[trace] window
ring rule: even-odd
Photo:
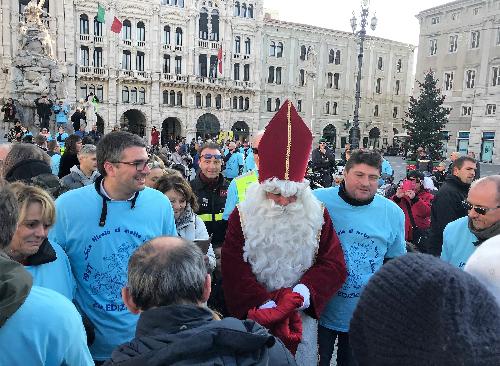
[[[495,115],[496,113],[496,104],[487,104],[486,107],[486,115]]]
[[[80,50],[80,65],[83,66],[89,66],[89,48],[85,46],[82,46]]]
[[[166,90],[165,89],[162,93],[162,103],[164,104],[168,104],[168,91]]]
[[[307,49],[305,45],[303,45],[301,46],[300,55],[300,60],[304,61],[306,58],[307,53]]]
[[[328,100],[325,105],[325,114],[330,114],[330,103]]]
[[[395,95],[399,95],[400,89],[400,80],[396,80],[395,85]]]
[[[232,107],[235,111],[238,107],[238,99],[235,95],[235,97],[233,97],[233,102]]]
[[[497,27],[496,38],[496,45],[500,45],[500,26],[498,29]]]
[[[125,70],[131,70],[131,52],[127,50],[125,50],[123,51],[122,62],[122,69]]]
[[[267,111],[270,112],[272,111],[272,100],[273,99],[269,98],[267,100]]]
[[[471,34],[471,48],[479,48],[480,35],[480,31],[472,31]]]
[[[492,86],[500,86],[500,67],[498,66],[492,68]]]
[[[475,82],[475,70],[467,70],[466,73],[466,88],[470,89],[473,88],[474,88]]]
[[[376,83],[375,91],[377,94],[381,94],[381,78],[377,78]]]
[[[377,105],[375,105],[374,108],[373,116],[376,117],[380,116],[379,115],[379,106]]]
[[[102,58],[103,52],[101,47],[98,47],[94,49],[93,58],[93,63],[94,67],[98,67],[99,68],[103,66]]]
[[[130,89],[130,102],[133,103],[137,103],[137,88],[134,87]]]
[[[473,15],[478,15],[479,11],[479,8],[474,8],[473,11]]]
[[[102,85],[98,85],[97,87],[96,94],[95,94],[98,100],[101,102],[104,100],[103,86]]]
[[[201,92],[197,92],[195,98],[196,107],[201,108],[202,104]]]
[[[247,15],[249,18],[253,18],[253,5],[251,4],[247,6],[249,7],[248,8]]]
[[[332,88],[333,84],[333,73],[329,72],[327,75],[327,88]]]
[[[383,59],[382,57],[378,57],[378,61],[377,66],[378,70],[383,70]]]
[[[180,91],[177,92],[177,96],[176,105],[178,106],[182,106],[182,92]]]
[[[235,39],[235,53],[238,54],[241,52],[241,40],[240,36],[236,36]]]
[[[145,58],[145,54],[142,52],[137,52],[136,61],[136,70],[139,71],[144,71]]]
[[[280,67],[276,67],[275,81],[277,85],[281,85],[281,76],[282,68]]]
[[[249,110],[249,97],[246,97],[244,101],[244,110]]]
[[[454,73],[452,72],[445,72],[444,77],[444,89],[447,91],[452,90],[453,86]]]
[[[401,72],[402,68],[402,60],[400,59],[399,58],[396,64],[396,68],[397,72]]]
[[[122,88],[122,102],[125,103],[129,103],[129,91],[128,87],[124,86]]]
[[[398,107],[396,106],[394,107],[393,108],[393,118],[397,118],[398,114]]]
[[[268,71],[268,82],[269,84],[274,83],[274,80],[275,70],[274,66],[269,66]]]
[[[217,94],[215,99],[216,109],[221,109],[222,105],[222,99],[221,94]]]
[[[275,103],[275,111],[278,111],[280,107],[281,103],[279,98],[276,98]]]
[[[302,100],[297,100],[297,110],[298,112],[302,112]]]
[[[244,67],[244,72],[243,81],[250,81],[250,64],[245,64]]]
[[[463,116],[470,116],[472,113],[472,106],[468,105],[462,105],[461,114]]]
[[[241,16],[245,18],[246,16],[247,18],[247,7],[245,3],[242,3],[241,8]]]
[[[235,3],[234,10],[234,16],[240,16],[240,4],[237,0]]]
[[[138,22],[137,27],[137,41],[144,42],[145,42],[145,26],[143,22]]]
[[[235,63],[233,69],[234,67],[234,77],[233,75],[234,80],[240,80],[240,65],[239,63]]]
[[[238,99],[238,104],[239,110],[243,110],[244,108],[244,99],[241,95]]]
[[[179,27],[177,28],[176,29],[176,46],[182,46],[183,42],[183,32],[181,28]]]
[[[452,53],[456,52],[457,51],[458,39],[458,35],[451,35],[449,38],[449,52]]]
[[[211,99],[212,101],[211,95],[212,94],[208,93],[205,98],[205,107],[210,108],[211,108]]]
[[[171,90],[173,91],[170,91],[170,95],[169,106],[175,106],[175,91]]]
[[[459,13],[457,12],[453,13],[451,15],[451,20],[456,21],[458,19],[459,15]]]
[[[282,42],[278,42],[276,50],[276,56],[277,58],[281,58],[283,55],[283,44]]]
[[[299,86],[304,86],[305,84],[305,71],[302,69],[300,69],[299,74]]]
[[[250,55],[251,53],[251,42],[250,38],[246,38],[245,41],[245,53],[246,55]]]
[[[144,104],[146,103],[146,99],[145,97],[146,93],[144,88],[142,87],[140,88],[139,89],[138,100],[139,104]]]
[[[123,22],[122,34],[123,40],[131,40],[132,27],[130,21],[126,19]]]
[[[97,21],[97,17],[95,17],[94,20],[94,36],[103,36],[103,23]]]
[[[199,38],[203,40],[208,40],[208,13],[206,8],[201,8],[200,12],[199,21]]]
[[[339,65],[341,62],[341,51],[339,50],[337,50],[335,54],[335,65]]]
[[[87,15],[86,14],[82,14],[80,17],[80,34],[89,34],[89,20]]]
[[[338,106],[337,102],[333,102],[332,107],[332,113],[333,115],[337,115],[337,106]]]
[[[329,64],[333,64],[335,61],[335,51],[332,49],[330,49],[329,54],[328,62]]]
[[[276,49],[275,42],[273,41],[271,41],[269,49],[269,56],[276,56]]]
[[[335,73],[333,76],[333,88],[335,89],[339,89],[339,83],[340,75],[339,73]]]
[[[180,56],[176,56],[175,59],[175,72],[177,75],[182,74],[182,57]]]
[[[430,53],[429,53],[431,56],[436,54],[437,52],[437,39],[431,39],[430,42]]]
[[[171,72],[170,63],[170,55],[164,55],[163,58],[163,73],[169,74]]]
[[[166,25],[167,26],[164,26],[163,36],[163,40],[164,44],[170,44],[171,42],[170,26]]]
[[[431,19],[431,23],[432,25],[439,24],[440,19],[439,16],[435,16],[437,17],[432,17]]]

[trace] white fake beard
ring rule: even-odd
[[[319,239],[324,221],[322,205],[313,195],[308,185],[298,184],[297,201],[286,206],[281,206],[266,197],[266,190],[269,191],[269,182],[267,181],[262,184],[255,183],[248,188],[245,201],[239,207],[245,243],[243,250],[243,259],[250,264],[258,281],[266,287],[269,292],[286,287],[291,287],[298,283],[303,274],[314,264],[319,245]],[[288,187],[291,182],[286,182]]]

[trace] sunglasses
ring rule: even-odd
[[[500,206],[499,206],[492,208],[486,208],[474,205],[465,200],[461,202],[463,206],[467,211],[474,209],[475,212],[481,215],[484,215],[490,211],[496,210],[496,209],[500,208]]]
[[[203,155],[200,156],[206,160],[209,160],[213,158],[217,160],[221,160],[222,159],[222,155],[218,154],[213,154],[207,153]]]

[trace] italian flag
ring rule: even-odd
[[[105,23],[105,8],[100,4],[98,4],[97,21],[101,23]]]

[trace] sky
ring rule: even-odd
[[[264,8],[278,12],[279,20],[301,23],[332,29],[351,32],[350,20],[352,16],[352,11],[355,10],[355,14],[359,24],[361,0],[264,0]],[[396,41],[418,45],[419,31],[419,23],[415,15],[424,10],[451,2],[451,0],[371,0],[369,7],[370,11],[369,20],[375,11],[378,22],[375,32],[370,29],[367,34]]]

